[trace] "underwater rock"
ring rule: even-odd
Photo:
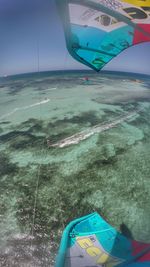
[[[115,148],[113,144],[112,143],[108,143],[108,144],[102,146],[101,150],[104,158],[107,159],[114,157],[116,154]]]
[[[5,153],[4,152],[2,153],[1,151],[0,156],[0,177],[5,175],[9,175],[13,176],[18,170],[17,164],[13,163],[11,163],[9,156]]]

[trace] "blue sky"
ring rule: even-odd
[[[66,49],[62,25],[55,6],[55,0],[0,0],[0,34],[1,38],[0,47],[0,76],[28,72],[34,72],[38,70],[38,50],[39,52],[39,70],[42,71],[47,70],[70,69],[87,69],[86,67],[73,59],[68,53]],[[104,70],[114,70],[144,73],[150,75],[150,42],[148,43],[144,43],[130,48],[122,53],[105,66]]]

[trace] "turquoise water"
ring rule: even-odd
[[[150,243],[150,210],[149,206],[150,196],[150,96],[150,77],[134,76],[125,76],[117,74],[96,74],[90,73],[81,73],[43,74],[6,78],[1,80],[0,91],[0,219],[0,260],[1,266],[53,266],[56,252],[60,239],[62,231],[67,223],[74,218],[97,211],[119,230],[125,225],[135,239]],[[84,77],[88,75],[90,81],[85,81]]]

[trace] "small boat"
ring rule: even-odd
[[[64,231],[56,260],[55,267],[115,267],[113,266],[122,267],[150,267],[150,244],[143,243],[130,239],[129,239],[120,233],[103,219],[98,213],[94,212],[94,213],[88,215],[77,219],[68,224]]]

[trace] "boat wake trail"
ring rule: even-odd
[[[46,99],[41,101],[27,106],[14,108],[12,111],[1,116],[0,119],[1,120],[10,116],[19,111],[28,109],[42,104],[48,103],[50,100],[51,99]]]
[[[47,142],[48,147],[57,147],[62,148],[70,145],[77,144],[81,141],[86,139],[95,134],[96,133],[100,133],[114,127],[131,118],[137,114],[138,112],[142,110],[143,109],[138,109],[138,110],[130,112],[123,116],[119,116],[116,120],[110,122],[99,124],[96,125],[84,131],[82,131],[71,136],[61,140],[56,143],[51,143],[50,139],[49,141],[48,139]]]

